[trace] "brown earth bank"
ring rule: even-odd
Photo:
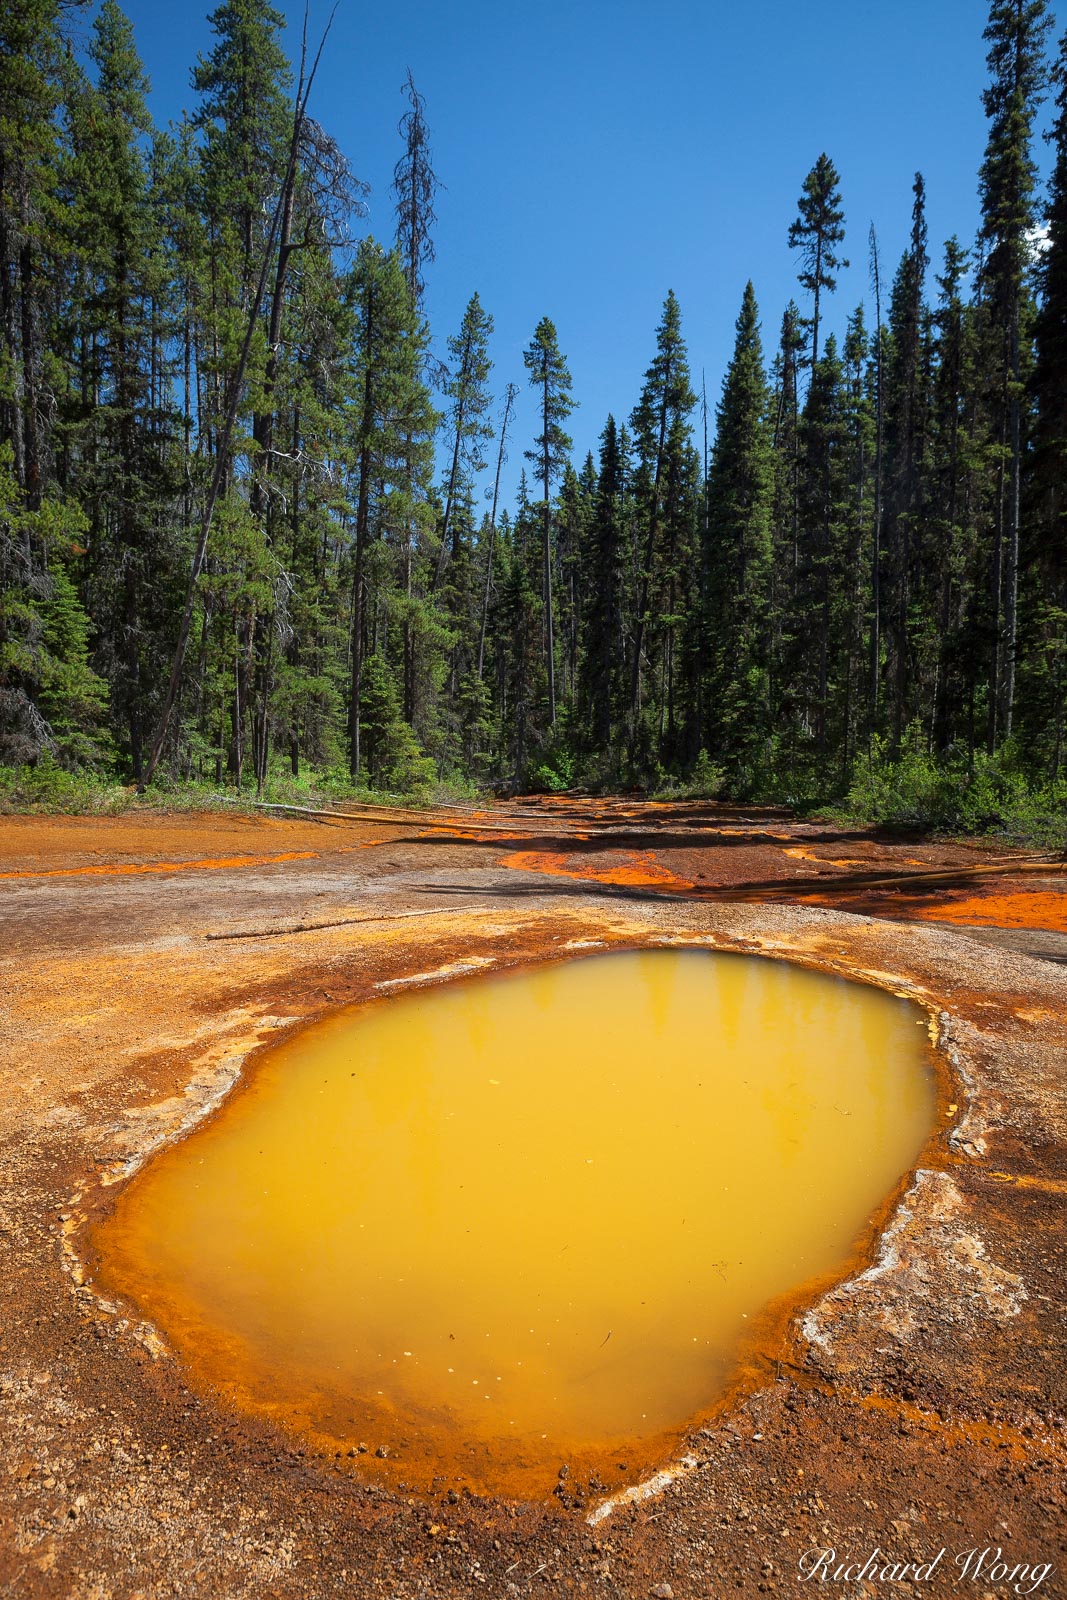
[[[286,815],[0,819],[1,992],[0,1595],[22,1597],[439,1597],[573,1594],[658,1597],[828,1593],[1065,1596],[1067,1176],[1067,882],[1058,862],[981,844],[894,838],[766,810],[562,796],[475,812],[333,821]],[[740,1359],[732,1393],[682,1430],[665,1460],[630,1460],[615,1502],[563,1460],[556,1492],[544,1503],[493,1501],[456,1486],[430,1499],[406,1492],[400,1470],[378,1476],[276,1421],[243,1412],[128,1307],[96,1293],[87,1230],[138,1163],[205,1114],[254,1063],[255,1047],[346,1002],[585,950],[669,944],[740,950],[816,966],[913,997],[936,1020],[941,1068],[940,1128],[868,1231],[843,1282],[809,1286],[769,1314]]]

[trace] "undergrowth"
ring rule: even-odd
[[[296,778],[285,772],[272,772],[259,792],[254,785],[226,788],[194,780],[176,780],[161,774],[146,793],[138,794],[136,786],[95,771],[70,771],[49,759],[42,759],[32,766],[0,767],[0,814],[83,815],[154,814],[212,811],[256,811],[255,801],[317,809],[348,805],[387,806],[427,809],[433,806],[474,803],[480,796],[474,784],[442,780],[404,792],[354,784],[345,773],[312,773]]]

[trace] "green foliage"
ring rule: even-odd
[[[436,774],[432,760],[422,754],[410,725],[401,716],[397,691],[385,661],[378,655],[371,655],[363,664],[361,710],[368,774],[373,784],[384,789],[412,793],[431,789]]]
[[[1026,842],[1052,849],[1067,846],[1067,781],[1034,783],[1018,765],[1018,750],[1006,744],[993,756],[977,751],[972,764],[965,749],[955,749],[940,757],[931,751],[919,726],[910,725],[898,754],[894,756],[887,742],[876,737],[869,753],[861,759],[841,809],[843,815],[866,822],[924,832],[975,835],[995,835],[1009,842]]]
[[[130,801],[129,791],[86,770],[72,771],[59,765],[51,754],[46,753],[32,765],[0,766],[0,813],[40,812],[47,814],[111,814],[126,809]]]
[[[96,765],[108,755],[109,741],[105,727],[107,688],[89,665],[89,620],[79,600],[69,568],[85,535],[85,520],[77,507],[47,499],[36,512],[23,509],[16,484],[0,453],[0,757],[12,763],[51,757],[63,766]]]
[[[768,396],[754,289],[749,282],[738,319],[734,354],[724,382],[707,485],[706,565],[708,573],[704,657],[708,680],[708,721],[718,749],[727,751],[736,765],[749,767],[766,737],[769,714],[769,681],[770,641],[768,621],[772,535],[774,465]]]
[[[714,799],[722,793],[727,780],[726,769],[713,761],[706,749],[701,748],[690,772],[683,777],[670,777],[661,772],[653,789],[654,798],[675,800],[690,799]]]
[[[195,66],[192,114],[166,135],[154,130],[132,28],[115,0],[101,0],[79,51],[75,0],[19,0],[0,19],[0,761],[41,774],[7,780],[7,794],[57,795],[74,766],[139,776],[151,755],[173,661],[181,661],[157,785],[173,804],[209,804],[221,788],[291,799],[429,795],[436,785],[654,785],[664,793],[847,803],[898,823],[1042,831],[1067,765],[1067,345],[1067,39],[1056,63],[1047,249],[1035,264],[1031,232],[1042,221],[1032,144],[1046,74],[1047,0],[990,0],[981,234],[973,262],[952,239],[930,304],[924,180],[916,174],[910,241],[887,295],[875,246],[875,308],[852,310],[843,340],[824,334],[845,232],[837,169],[825,153],[807,174],[790,234],[809,316],[790,303],[768,374],[753,285],[746,286],[720,402],[699,428],[678,299],[667,293],[629,429],[608,417],[597,461],[571,462],[571,378],[551,319],[541,318],[524,358],[539,417],[513,511],[484,513],[475,491],[490,450],[492,318],[474,292],[438,364],[422,306],[436,191],[424,105],[408,75],[394,250],[365,237],[349,252],[363,189],[326,129],[310,118],[296,131],[281,11],[269,0],[220,0],[210,17],[211,47]],[[203,561],[186,592],[212,483],[217,485]]]

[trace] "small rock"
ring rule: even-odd
[[[384,1445],[380,1445],[375,1452],[375,1456],[380,1459],[384,1459],[388,1457],[389,1453],[388,1447]]]
[[[652,1587],[650,1593],[654,1600],[673,1600],[673,1590],[670,1584],[666,1582],[662,1582]]]

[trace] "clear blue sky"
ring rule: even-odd
[[[680,299],[695,385],[706,371],[709,407],[718,397],[746,278],[754,281],[769,359],[788,297],[799,292],[786,235],[806,171],[824,149],[840,170],[851,268],[841,274],[828,325],[835,328],[868,292],[867,233],[873,218],[890,276],[906,243],[914,172],[926,175],[932,257],[953,232],[970,244],[978,221],[977,172],[984,146],[984,0],[545,0],[537,11],[514,0],[412,0],[394,7],[342,0],[311,107],[372,189],[365,231],[392,240],[391,170],[400,152],[401,85],[409,65],[426,102],[436,170],[445,188],[438,196],[437,261],[428,271],[427,310],[439,350],[475,288],[494,317],[495,392],[511,378],[523,386],[507,481],[510,491],[536,424],[520,355],[541,315],[553,318],[574,379],[575,464],[593,447],[608,411],[627,417],[654,349],[654,329],[668,288]],[[125,0],[152,85],[152,113],[163,125],[195,102],[188,77],[197,52],[211,49],[207,0]],[[274,0],[290,19],[289,48],[296,56],[302,4]],[[312,32],[325,22],[328,0],[312,0]]]

